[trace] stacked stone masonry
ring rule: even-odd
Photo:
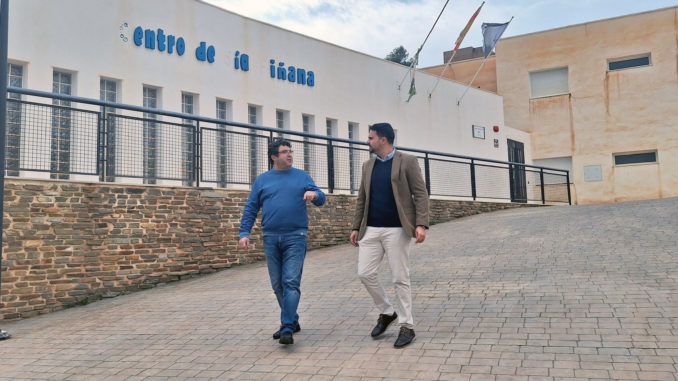
[[[177,187],[144,186],[7,179],[5,187],[4,226],[0,311],[0,320],[13,320],[37,315],[182,279],[213,272],[232,266],[264,259],[261,242],[261,229],[258,221],[252,232],[252,248],[248,251],[237,250],[239,220],[248,195],[247,191],[201,189]],[[347,243],[356,196],[331,194],[322,208],[309,207],[310,227],[308,241],[309,249]],[[525,205],[516,204],[441,200],[431,200],[431,222],[435,223],[477,213]]]

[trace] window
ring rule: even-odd
[[[116,109],[108,107],[102,107],[101,109],[106,118],[107,136],[106,164],[107,172],[106,181],[114,181],[116,162],[116,144],[118,139],[116,139],[116,133],[115,116],[109,116],[109,113],[115,113]],[[100,78],[100,100],[110,102],[116,102],[118,85],[116,81],[111,79]]]
[[[194,113],[194,98],[195,98],[194,94],[188,93],[182,93],[182,113],[187,114],[193,115]],[[190,119],[184,119],[185,123],[192,124],[193,124],[192,120]]]
[[[7,112],[6,159],[6,174],[10,176],[19,176],[18,170],[20,167],[20,155],[22,107],[20,102],[21,96],[20,94],[8,92]],[[22,88],[23,84],[24,69],[22,65],[10,63],[8,65],[8,85],[13,87]]]
[[[650,54],[649,53],[641,55],[608,60],[608,70],[612,71],[630,68],[642,66],[650,66]]]
[[[218,131],[217,143],[216,141],[217,147],[216,146],[217,154],[217,178],[218,186],[223,188],[227,187],[228,179],[228,155],[230,151],[230,144],[226,130],[226,125],[220,124],[218,127],[224,131]],[[231,120],[232,112],[232,100],[216,99],[216,118],[224,121]]]
[[[228,121],[232,120],[232,101],[223,99],[216,99],[216,118],[221,120]],[[224,127],[221,124],[220,127]]]
[[[248,105],[248,123],[256,125],[258,119],[257,106],[252,105]]]
[[[358,141],[359,139],[359,134],[358,123],[349,122],[348,125],[348,139],[351,140]]]
[[[289,111],[285,110],[277,109],[276,112],[276,127],[282,130],[289,129]],[[278,133],[278,137],[282,137],[283,135],[282,133]]]
[[[359,151],[354,148],[356,148],[355,144],[351,143],[349,145],[349,160],[350,190],[353,195],[358,189],[360,178],[359,180],[360,172]],[[359,140],[359,133],[358,124],[350,122],[348,124],[348,140]]]
[[[52,113],[52,127],[50,145],[50,178],[55,179],[68,179],[70,168],[71,134],[71,118],[70,101],[54,99]],[[53,93],[59,94],[72,95],[73,74],[65,71],[53,70]]]
[[[308,136],[304,136],[304,148],[303,152],[304,164],[304,170],[309,173],[311,173],[311,152],[310,139]],[[313,129],[313,119],[314,119],[312,115],[302,114],[302,127],[304,133],[312,133]]]
[[[337,126],[337,120],[335,119],[331,119],[327,118],[326,121],[326,133],[328,137],[335,137],[338,135]]]
[[[144,182],[148,184],[155,184],[158,173],[158,164],[157,160],[158,152],[158,132],[156,124],[157,114],[151,113],[144,113],[143,132],[143,139],[144,151],[143,149]],[[143,85],[143,107],[148,108],[159,108],[159,88]]]
[[[251,135],[249,137],[250,165],[250,183],[253,184],[258,174],[258,167],[262,164],[259,159],[258,140],[258,135],[256,130],[250,130]],[[248,107],[248,124],[258,125],[260,121],[260,106],[253,105],[249,104]]]
[[[531,98],[538,98],[565,94],[569,93],[568,74],[568,70],[567,66],[562,68],[559,68],[534,72],[529,72],[531,91]]]
[[[637,164],[646,163],[653,163],[657,162],[657,151],[652,151],[650,152],[633,153],[625,154],[614,154],[615,165]]]
[[[117,96],[118,84],[115,80],[100,78],[100,100],[104,101],[113,102],[117,102]]]
[[[194,148],[193,141],[193,128],[184,127],[182,130],[181,149],[183,161],[183,171],[182,175],[183,179],[183,183],[186,187],[192,185],[195,175],[193,165]],[[192,115],[196,114],[197,95],[192,93],[182,92],[181,104],[182,106],[182,113]],[[194,125],[194,120],[190,119],[184,119],[183,123],[186,124]]]
[[[20,88],[23,88],[23,83],[24,69],[22,65],[13,63],[8,63],[8,86]],[[21,98],[20,94],[14,93],[9,93],[7,98],[14,99],[19,99]]]

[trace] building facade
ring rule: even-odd
[[[497,93],[503,97],[505,121],[507,125],[530,133],[534,164],[571,170],[573,199],[580,203],[602,203],[678,196],[678,79],[678,6],[576,25],[519,36],[501,39],[496,46],[496,67],[488,66],[482,69],[486,80],[495,74]],[[463,65],[479,67],[479,60],[468,60]]]
[[[72,0],[55,2],[47,0],[23,0],[11,2],[9,33],[9,64],[10,86],[136,105],[224,120],[363,141],[367,139],[368,125],[382,121],[390,122],[396,130],[396,144],[400,146],[507,161],[508,140],[524,143],[525,163],[531,163],[530,137],[527,132],[507,127],[504,123],[502,97],[476,88],[469,91],[461,105],[454,101],[466,88],[455,81],[443,80],[437,87],[436,96],[429,98],[426,91],[435,85],[436,77],[425,72],[417,73],[416,84],[419,93],[407,102],[409,79],[406,67],[247,18],[197,0],[164,1],[160,0]],[[52,126],[45,126],[40,138],[30,138],[21,124],[12,125],[13,139],[8,156],[8,169],[15,168],[13,174],[30,177],[50,177],[49,169],[68,165],[69,158],[97,155],[82,142],[92,137],[63,134],[55,126],[73,123],[69,115],[52,115]],[[138,182],[137,175],[150,171],[147,164],[152,162],[153,173],[169,175],[183,170],[181,164],[172,161],[188,142],[180,135],[157,135],[146,120],[143,125],[121,137],[107,155],[110,171],[120,173],[122,151],[137,150],[126,158],[128,176],[117,176],[111,181]],[[264,159],[239,170],[257,173],[266,169],[265,145],[254,143],[250,148],[263,151]],[[29,159],[47,168],[44,172],[20,171]],[[73,180],[98,180],[93,175],[56,176]],[[204,160],[218,147],[207,144],[202,147]],[[156,139],[152,146],[140,143],[149,133]],[[474,127],[486,130],[482,138],[473,135]],[[26,101],[35,100],[33,96],[11,94]],[[221,186],[216,180],[205,185]],[[124,117],[125,110],[113,110]],[[156,184],[177,184],[170,180]],[[307,163],[309,168],[323,164]],[[399,85],[403,78],[407,79],[401,89]],[[297,163],[304,160],[295,154]]]

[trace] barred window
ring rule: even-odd
[[[186,187],[192,185],[195,173],[194,174],[193,161],[194,154],[193,133],[193,129],[182,128],[181,139],[181,151],[183,154],[183,171],[182,175],[185,179],[183,183]],[[181,101],[182,113],[192,115],[196,114],[196,101],[197,95],[185,92],[182,92]],[[184,119],[183,123],[187,125],[194,125],[194,120],[190,119]]]
[[[349,161],[350,183],[350,189],[352,194],[358,190],[360,179],[360,164],[359,151],[355,149],[356,145],[350,142],[349,147]],[[359,140],[359,124],[350,122],[348,124],[348,139],[353,141]]]
[[[217,168],[217,182],[220,187],[225,188],[228,182],[228,156],[231,149],[231,143],[226,132],[220,131],[217,136],[216,148]],[[232,103],[230,100],[216,99],[216,118],[225,121],[231,119],[232,111]],[[226,129],[226,125],[220,124],[218,127],[222,129]]]
[[[144,149],[143,151],[144,183],[149,184],[156,184],[159,169],[158,166],[159,142],[158,135],[158,128],[153,120],[157,119],[157,114],[153,113],[144,113],[143,132],[143,139]],[[143,101],[143,107],[156,109],[159,108],[158,96],[159,88],[144,85],[142,91]]]
[[[258,174],[258,169],[261,164],[259,158],[259,154],[257,138],[258,135],[256,130],[251,130],[249,138],[250,168],[250,183],[253,183],[256,178]],[[254,125],[259,124],[260,112],[260,106],[248,104],[248,123]]]
[[[304,139],[304,148],[303,152],[304,166],[304,170],[310,174],[311,172],[311,149],[309,144],[310,140],[308,136],[304,136],[303,141]],[[313,122],[313,116],[304,114],[302,114],[302,124],[303,132],[308,133],[312,133],[313,128],[312,124]]]
[[[101,109],[107,119],[106,127],[107,127],[107,140],[106,160],[107,174],[106,181],[112,182],[115,181],[116,165],[116,152],[118,140],[114,116],[109,116],[108,113],[113,113],[117,112],[114,108],[101,106]],[[116,81],[111,79],[100,78],[100,100],[110,102],[116,102],[118,86]]]
[[[72,73],[54,70],[53,75],[53,93],[71,95]],[[69,104],[68,101],[60,101],[64,104]],[[55,102],[59,102],[56,99]]]
[[[71,146],[71,118],[70,101],[53,99],[52,122],[52,126],[50,146],[50,177],[53,179],[69,179]],[[71,95],[72,91],[73,78],[73,74],[69,72],[58,70],[53,70],[53,93]]]
[[[12,63],[8,63],[8,85],[12,87],[23,88],[23,73],[24,69],[22,65]],[[9,93],[7,98],[14,99],[21,99],[21,95],[16,93]]]
[[[100,100],[104,101],[113,102],[117,102],[117,81],[114,80],[101,78],[100,81]]]
[[[216,99],[216,118],[222,120],[231,120],[231,114],[232,102],[228,100],[220,99]]]
[[[326,132],[328,137],[335,137],[338,135],[337,126],[337,120],[328,118],[326,120]]]
[[[7,104],[7,108],[6,155],[6,175],[11,176],[19,176],[18,168],[20,168],[22,121],[22,106],[20,102],[21,94],[9,92],[7,96],[10,100]],[[12,63],[8,63],[8,85],[14,87],[23,88],[23,77],[24,69],[22,65]]]
[[[194,95],[192,94],[186,93],[182,93],[182,113],[187,114],[194,114]],[[188,123],[192,123],[191,120],[188,120]]]
[[[149,86],[143,86],[143,107],[148,108],[158,108],[158,88],[153,87]],[[145,113],[144,116],[146,118],[151,118],[156,119],[156,114]]]
[[[281,130],[289,129],[289,111],[285,110],[277,109],[276,112],[276,127]],[[282,132],[277,134],[278,138],[283,136]]]

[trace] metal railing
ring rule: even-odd
[[[260,126],[72,96],[10,87],[7,111],[6,176],[29,176],[40,175],[55,179],[70,179],[91,178],[102,182],[137,181],[148,184],[173,183],[199,187],[225,188],[251,185],[256,177],[270,168],[267,153],[268,142],[277,137],[283,137],[291,142],[295,160],[294,166],[309,172],[319,187],[331,193],[356,193],[359,189],[362,163],[370,157],[366,143],[346,139]],[[510,200],[516,202],[571,203],[568,171],[559,169],[402,147],[397,148],[418,157],[429,195],[480,200]],[[37,103],[36,98],[50,101]],[[31,101],[16,98],[31,97]]]

